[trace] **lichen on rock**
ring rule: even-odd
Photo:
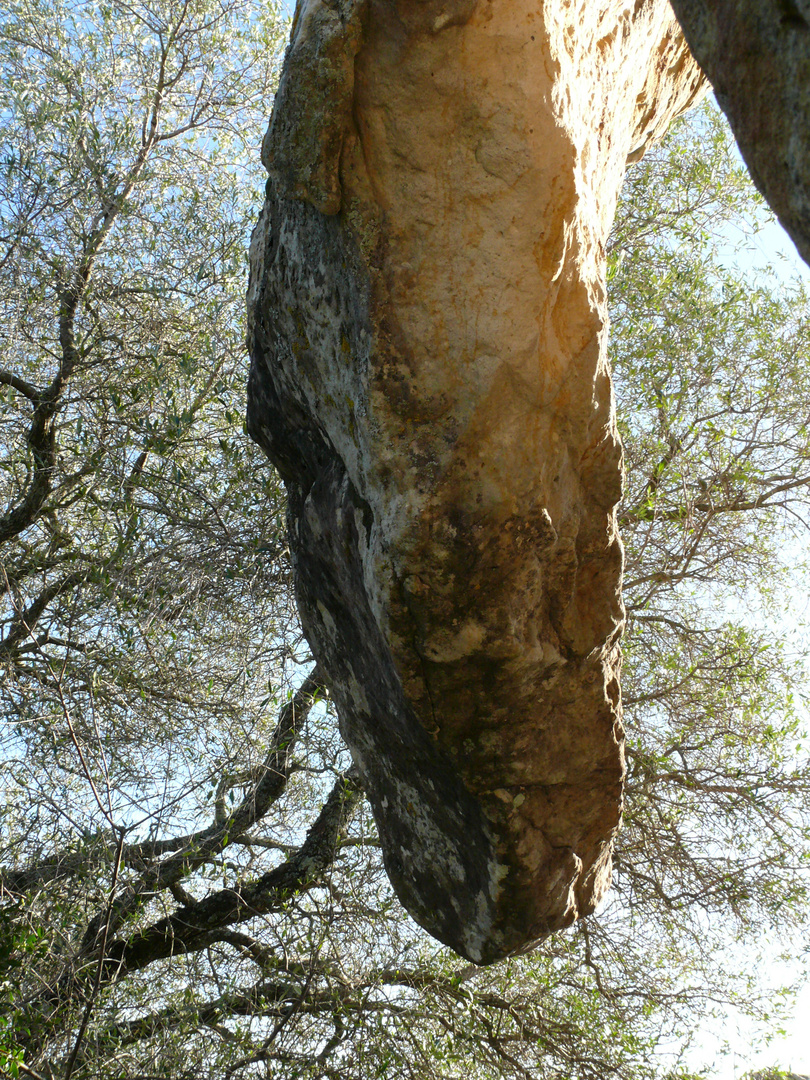
[[[270,182],[251,248],[249,431],[273,458],[287,486],[298,599],[305,632],[333,687],[342,729],[362,776],[379,828],[387,871],[402,902],[428,931],[476,963],[493,962],[592,912],[609,885],[612,841],[620,821],[624,767],[619,692],[622,553],[614,515],[621,488],[621,458],[606,351],[605,246],[625,165],[700,95],[704,81],[663,1],[549,4],[534,0],[365,0],[361,3],[301,0],[264,154]]]

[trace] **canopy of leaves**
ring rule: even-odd
[[[810,327],[804,293],[724,267],[723,250],[736,223],[762,214],[715,114],[702,111],[631,172],[611,244],[613,351],[628,473],[622,516],[626,545],[628,790],[613,896],[601,914],[528,955],[487,970],[467,965],[429,941],[398,907],[383,872],[376,836],[317,670],[304,677],[309,658],[294,618],[279,486],[242,435],[244,245],[257,208],[256,146],[266,122],[280,43],[273,12],[235,0],[47,4],[17,0],[6,9],[0,46],[0,296],[2,318],[0,483],[2,844],[0,850],[0,1072],[54,1078],[519,1078],[688,1078],[682,1053],[709,1011],[730,1002],[758,1016],[775,1008],[755,981],[751,953],[762,933],[794,935],[807,928],[808,761],[801,735],[800,671],[781,639],[793,555],[806,543]]]

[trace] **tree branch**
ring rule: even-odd
[[[0,659],[13,657],[18,645],[33,636],[33,632],[48,605],[56,598],[87,579],[89,571],[75,571],[46,587],[28,607],[16,611],[9,632],[0,642]],[[10,591],[10,584],[6,578],[7,591]]]
[[[169,887],[231,843],[237,842],[264,816],[285,790],[293,767],[292,754],[295,743],[317,695],[325,691],[325,684],[317,668],[309,674],[300,687],[281,710],[267,755],[259,768],[253,785],[238,807],[226,819],[194,833],[168,839],[127,845],[124,849],[123,860],[126,865],[139,867],[143,875],[141,881],[116,901],[114,925],[119,925],[121,920],[137,906],[139,899],[158,890]],[[61,877],[66,877],[87,870],[87,856],[68,854],[60,858],[50,858],[19,870],[0,870],[0,886],[9,892],[20,895]],[[85,941],[94,940],[103,919],[99,914],[89,925],[85,935]],[[154,866],[154,861],[165,853],[173,856]]]
[[[217,891],[191,907],[183,908],[127,940],[120,939],[109,945],[108,977],[118,978],[175,954],[199,951],[217,939],[218,932],[223,928],[278,909],[290,900],[291,896],[321,884],[326,871],[331,866],[341,834],[345,829],[361,797],[360,784],[348,774],[343,774],[337,780],[317,819],[311,827],[304,843],[294,855],[253,882]]]

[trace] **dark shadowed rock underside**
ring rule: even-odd
[[[610,884],[612,841],[620,821],[624,767],[619,695],[622,554],[613,510],[621,492],[621,458],[606,351],[604,249],[624,168],[701,92],[702,79],[663,0],[571,4],[485,0],[301,0],[263,153],[270,181],[251,251],[249,430],[278,467],[288,489],[290,538],[303,628],[333,688],[343,731],[363,778],[378,823],[387,871],[401,900],[422,926],[474,962],[488,963],[522,949],[592,911]]]
[[[804,260],[810,263],[810,0],[674,0],[673,4],[694,54],[710,79],[718,101],[725,112],[752,177],[791,236]]]

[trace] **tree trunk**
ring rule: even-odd
[[[612,841],[620,821],[624,767],[619,695],[622,551],[614,515],[621,488],[621,453],[606,354],[605,245],[625,167],[700,95],[704,83],[666,2],[565,3],[536,0],[300,0],[263,156],[271,179],[253,242],[249,298],[250,344],[249,430],[279,468],[290,494],[289,524],[303,626],[337,700],[343,730],[375,811],[388,873],[401,900],[421,926],[475,963],[491,963],[592,912],[610,884]]]

